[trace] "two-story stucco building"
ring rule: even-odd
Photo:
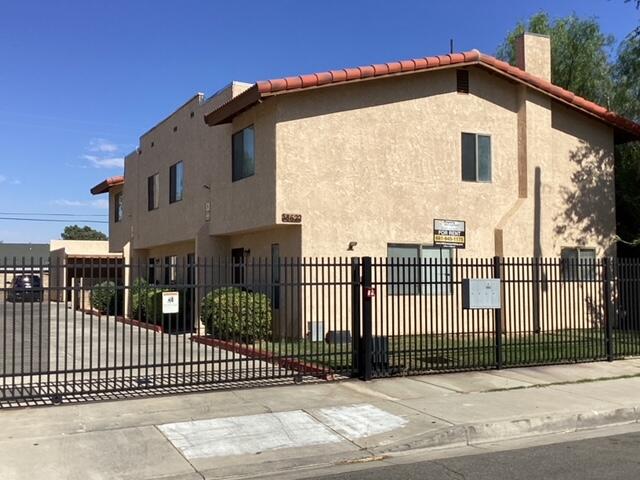
[[[149,266],[151,277],[162,274],[167,282],[180,273],[171,268],[155,269],[161,265],[173,265],[179,257],[232,257],[244,261],[252,257],[394,256],[407,257],[573,256],[615,255],[614,144],[639,139],[640,126],[550,83],[551,60],[549,38],[527,33],[518,39],[517,68],[477,51],[473,51],[283,78],[249,84],[234,82],[208,99],[199,93],[141,137],[139,147],[125,158],[124,177],[109,178],[92,189],[93,194],[110,194],[110,249]],[[466,247],[455,251],[433,247],[433,219],[452,219],[466,221]]]

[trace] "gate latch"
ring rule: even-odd
[[[374,298],[376,295],[376,289],[373,287],[365,287],[365,294],[366,298]]]

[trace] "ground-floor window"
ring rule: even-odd
[[[579,281],[594,280],[596,276],[595,269],[596,252],[594,248],[572,247],[561,249],[562,268],[561,269],[563,279],[570,281]]]
[[[387,268],[387,282],[389,282],[388,292],[393,295],[414,294],[430,295],[435,294],[451,294],[451,288],[452,268],[451,264],[453,256],[452,249],[416,244],[389,244],[387,256],[389,264]]]
[[[232,251],[232,278],[233,284],[239,285],[244,284],[245,278],[245,253],[244,248],[233,248]]]
[[[171,256],[166,256],[164,264],[165,264],[164,273],[164,284],[175,284],[177,279],[177,256],[173,255]]]
[[[149,258],[148,261],[148,266],[147,279],[149,284],[155,284],[157,280],[156,276],[157,274],[156,269],[158,260],[155,258]]]

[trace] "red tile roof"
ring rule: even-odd
[[[108,178],[91,188],[91,193],[95,195],[104,193],[108,192],[110,188],[121,185],[125,183],[124,176],[114,176],[109,178]]]
[[[262,81],[258,81],[255,85],[204,117],[208,125],[215,125],[229,122],[235,115],[248,108],[264,97],[310,88],[335,85],[347,82],[422,71],[437,68],[455,66],[478,65],[490,69],[545,93],[557,100],[597,117],[629,135],[634,139],[640,138],[640,125],[625,118],[595,103],[585,99],[546,80],[526,72],[494,57],[474,50],[465,52],[406,60],[316,73]]]

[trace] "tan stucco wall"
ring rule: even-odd
[[[211,224],[222,225],[221,230],[227,232],[240,227],[224,223],[236,219],[248,219],[265,201],[252,204],[246,201],[245,195],[251,188],[235,194],[231,191],[231,126],[208,127],[203,120],[205,115],[247,88],[247,84],[233,83],[208,100],[201,93],[193,97],[163,121],[140,137],[140,148],[125,158],[125,173],[124,198],[125,220],[119,224],[113,223],[113,212],[110,211],[111,251],[121,251],[125,244],[130,241],[134,250],[144,250],[162,245],[196,240],[203,230],[209,231]],[[184,198],[180,201],[169,204],[169,171],[171,166],[180,161],[184,161]],[[159,195],[159,208],[149,212],[147,208],[147,177],[159,173],[160,190]],[[213,242],[211,251],[201,253],[222,255],[228,253],[217,251]],[[211,203],[211,215],[208,221],[205,213],[207,202]],[[110,192],[111,204],[116,189]],[[261,165],[257,170],[271,171]],[[228,206],[235,205],[235,210]]]
[[[131,235],[131,227],[133,224],[133,209],[131,204],[131,200],[126,199],[128,196],[135,197],[131,191],[125,192],[124,187],[121,185],[109,188],[108,198],[109,204],[109,238],[108,243],[110,252],[122,252],[123,245],[128,242]],[[115,196],[119,193],[123,193],[123,218],[118,222],[114,222],[115,204]]]
[[[584,246],[597,248],[597,256],[608,255],[615,256],[615,231],[616,225],[614,163],[614,137],[612,128],[594,119],[585,116],[556,103],[553,108],[553,131],[552,140],[553,162],[552,177],[555,181],[550,201],[546,205],[550,211],[547,217],[553,225],[554,235],[554,247],[556,251],[565,246]]]
[[[61,254],[71,256],[77,255],[98,257],[101,256],[110,256],[109,245],[109,241],[95,240],[50,240],[50,250],[52,256]]]
[[[549,36],[527,32],[516,37],[515,48],[516,66],[521,69],[527,72],[540,77],[549,81],[551,80],[551,48]]]
[[[125,220],[110,227],[110,250],[119,251],[129,239],[135,251],[188,241],[195,242],[196,256],[228,256],[241,234],[260,239],[265,254],[274,241],[266,232],[282,222],[282,214],[302,214],[302,245],[292,250],[304,256],[386,255],[388,243],[431,243],[433,218],[461,219],[467,221],[467,248],[457,253],[466,257],[559,255],[561,246],[595,246],[600,254],[609,249],[613,236],[613,129],[596,120],[555,103],[545,96],[474,67],[470,69],[470,95],[455,92],[455,71],[451,69],[319,89],[270,98],[236,117],[233,123],[210,128],[201,120],[205,114],[247,87],[233,85],[208,102],[199,94],[140,138],[141,153],[135,152],[125,159]],[[461,182],[461,132],[489,134],[492,139],[492,183]],[[591,187],[605,189],[593,206],[598,218],[567,222],[578,165],[574,156],[579,152],[586,154],[583,164],[600,164],[599,184]],[[236,182],[231,181],[231,134],[249,125],[255,126],[256,150],[256,175]],[[181,159],[185,165],[184,200],[169,205],[169,167]],[[147,176],[160,173],[160,208],[147,212]],[[204,214],[207,201],[211,203],[209,222]],[[350,241],[359,242],[354,251],[346,250]],[[496,229],[501,233],[500,249],[496,244]]]
[[[212,188],[212,220],[209,232],[213,235],[223,235],[243,232],[275,225],[276,181],[275,134],[275,105],[270,102],[260,104],[235,118],[224,140],[224,152],[216,157],[215,176]],[[233,182],[232,181],[231,135],[250,125],[254,125],[255,141],[255,175]],[[213,129],[222,127],[208,127]]]
[[[470,74],[470,95],[456,93],[455,70],[446,70],[286,95],[272,100],[278,103],[277,148],[277,218],[283,213],[302,214],[302,252],[303,256],[361,255],[386,256],[388,243],[432,243],[433,218],[464,219],[467,224],[467,247],[457,253],[465,257],[490,257],[496,253],[494,241],[496,227],[503,230],[504,256],[516,256],[559,255],[561,245],[557,239],[558,213],[568,199],[560,193],[572,187],[576,164],[569,158],[579,145],[579,138],[560,129],[563,125],[578,123],[581,138],[591,139],[602,148],[598,160],[607,172],[612,168],[613,131],[602,123],[552,104],[549,98],[528,90],[523,96],[518,86],[478,68],[472,68]],[[461,182],[461,132],[489,134],[492,139],[492,183]],[[612,239],[614,225],[609,217],[600,226],[606,233],[599,238],[592,232],[569,224],[564,237],[575,245],[598,245],[600,254]],[[526,137],[527,198],[518,201],[518,111],[525,122],[521,135]],[[534,213],[541,214],[540,241],[534,243]],[[536,166],[541,170],[540,209],[536,207]],[[613,196],[599,196],[604,210],[613,210]],[[353,253],[346,250],[350,241],[359,242]]]

